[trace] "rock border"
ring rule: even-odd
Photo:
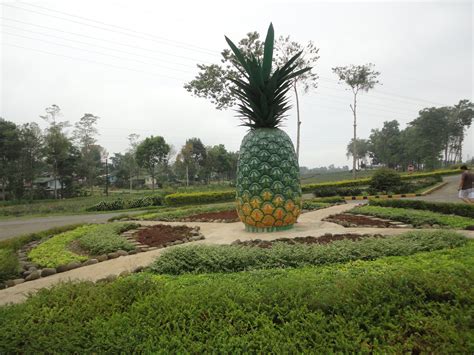
[[[342,226],[346,228],[377,228],[381,229],[388,228],[415,228],[413,225],[404,223],[399,221],[395,221],[368,215],[360,214],[352,214],[353,216],[362,217],[369,219],[375,222],[383,222],[389,224],[389,227],[384,227],[372,225],[358,224],[348,222],[346,223],[342,221],[335,221],[331,218],[339,214],[334,214],[336,215],[331,215],[323,219],[323,221],[334,223]],[[429,228],[437,228],[435,227],[429,226]]]
[[[193,235],[189,237],[164,244],[163,246],[156,246],[152,247],[141,243],[134,237],[135,233],[150,228],[150,226],[140,226],[138,228],[126,231],[121,234],[129,242],[136,248],[130,251],[120,250],[106,254],[99,255],[81,262],[74,261],[64,265],[60,265],[55,268],[42,268],[37,264],[29,260],[27,256],[30,251],[41,243],[42,240],[33,241],[22,246],[17,252],[20,266],[22,269],[20,278],[7,280],[0,284],[0,289],[9,288],[25,282],[32,281],[41,278],[68,271],[81,267],[92,265],[112,259],[124,256],[165,248],[171,246],[205,239],[204,235],[200,232],[200,226],[192,227]],[[123,276],[124,272],[119,275]],[[106,280],[110,279],[107,276]]]

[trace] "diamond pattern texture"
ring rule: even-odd
[[[241,145],[237,173],[237,192],[236,199],[239,218],[245,224],[247,229],[253,231],[270,231],[289,228],[295,223],[301,212],[301,189],[299,177],[299,169],[293,145],[290,138],[284,131],[274,128],[261,128],[250,131],[244,138]]]

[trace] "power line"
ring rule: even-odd
[[[172,43],[172,44],[176,43],[180,43],[184,46],[196,48],[197,50],[201,50],[207,52],[211,54],[215,54],[215,51],[210,50],[202,47],[196,46],[192,44],[187,43],[168,39],[167,38],[147,33],[134,30],[126,27],[120,26],[114,24],[110,24],[85,17],[56,10],[35,4],[24,2],[19,2],[25,5],[43,9],[48,11],[57,13],[81,19],[92,22],[111,27],[116,28],[138,34],[148,36],[159,39],[163,41],[167,41]]]
[[[131,71],[142,73],[150,75],[153,75],[169,79],[183,81],[187,79],[178,78],[165,75],[157,73],[144,71],[126,67],[94,61],[86,59],[73,57],[65,55],[50,52],[16,45],[8,43],[2,43],[2,45],[24,49],[41,53],[71,59],[81,61],[92,63],[115,68],[116,69]]]
[[[65,41],[72,42],[95,47],[107,50],[119,52],[134,56],[146,58],[161,62],[174,64],[190,68],[195,68],[194,66],[180,63],[163,60],[159,58],[143,55],[110,47],[101,46],[96,44],[91,43],[62,37],[43,33],[25,29],[7,25],[3,24],[2,23],[2,27],[7,27],[15,30],[27,32],[35,34],[42,36],[49,37]]]
[[[0,17],[0,18],[4,20],[11,21],[41,28],[55,31],[71,35],[100,41],[121,46],[123,46],[150,52],[168,56],[190,60],[196,63],[196,57],[190,57],[173,54],[168,53],[147,48],[132,45],[114,41],[111,41],[107,39],[103,39],[83,34],[80,34],[50,27],[27,22],[13,19],[4,17]],[[211,64],[211,62],[200,60],[202,62]],[[5,26],[4,24],[1,25]]]
[[[122,60],[135,61],[135,62],[153,66],[155,66],[158,68],[162,68],[170,70],[178,71],[186,73],[191,73],[192,75],[192,72],[179,69],[177,69],[170,67],[161,66],[157,66],[154,64],[134,59],[130,59],[123,57],[105,53],[94,51],[89,50],[72,46],[61,44],[54,42],[35,38],[6,32],[3,32],[3,34],[10,35],[33,40],[51,44],[58,46],[79,50],[84,52],[102,55],[120,59]]]
[[[103,27],[90,24],[58,16],[47,14],[41,12],[7,4],[0,4],[3,6],[18,9],[29,12],[35,13],[40,15],[58,19],[74,23],[99,29],[105,31],[122,34],[122,35],[126,35],[131,37],[143,39],[156,42],[175,47],[180,48],[187,50],[196,50],[198,49],[192,49],[186,46],[178,45],[171,43],[167,43],[161,40],[154,38],[146,38],[143,36],[138,35],[121,31],[114,30]],[[207,51],[198,50],[203,53],[208,55],[212,55],[210,51],[206,50]]]

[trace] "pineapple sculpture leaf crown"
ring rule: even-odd
[[[246,57],[229,38],[225,37],[240,66],[235,65],[242,75],[242,79],[236,79],[228,78],[237,86],[231,90],[241,101],[237,110],[242,120],[242,125],[252,129],[259,128],[275,128],[279,127],[285,117],[285,113],[291,108],[286,94],[290,89],[294,78],[311,69],[310,67],[298,70],[296,61],[302,54],[302,52],[296,53],[286,64],[272,72],[272,67],[274,44],[274,32],[273,25],[270,23],[264,45],[264,54],[262,59],[257,58],[255,55],[251,54]]]

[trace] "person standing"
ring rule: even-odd
[[[459,192],[458,197],[467,203],[474,203],[474,190],[473,186],[474,180],[474,174],[471,173],[466,165],[463,165],[459,168],[463,171],[458,189]]]

